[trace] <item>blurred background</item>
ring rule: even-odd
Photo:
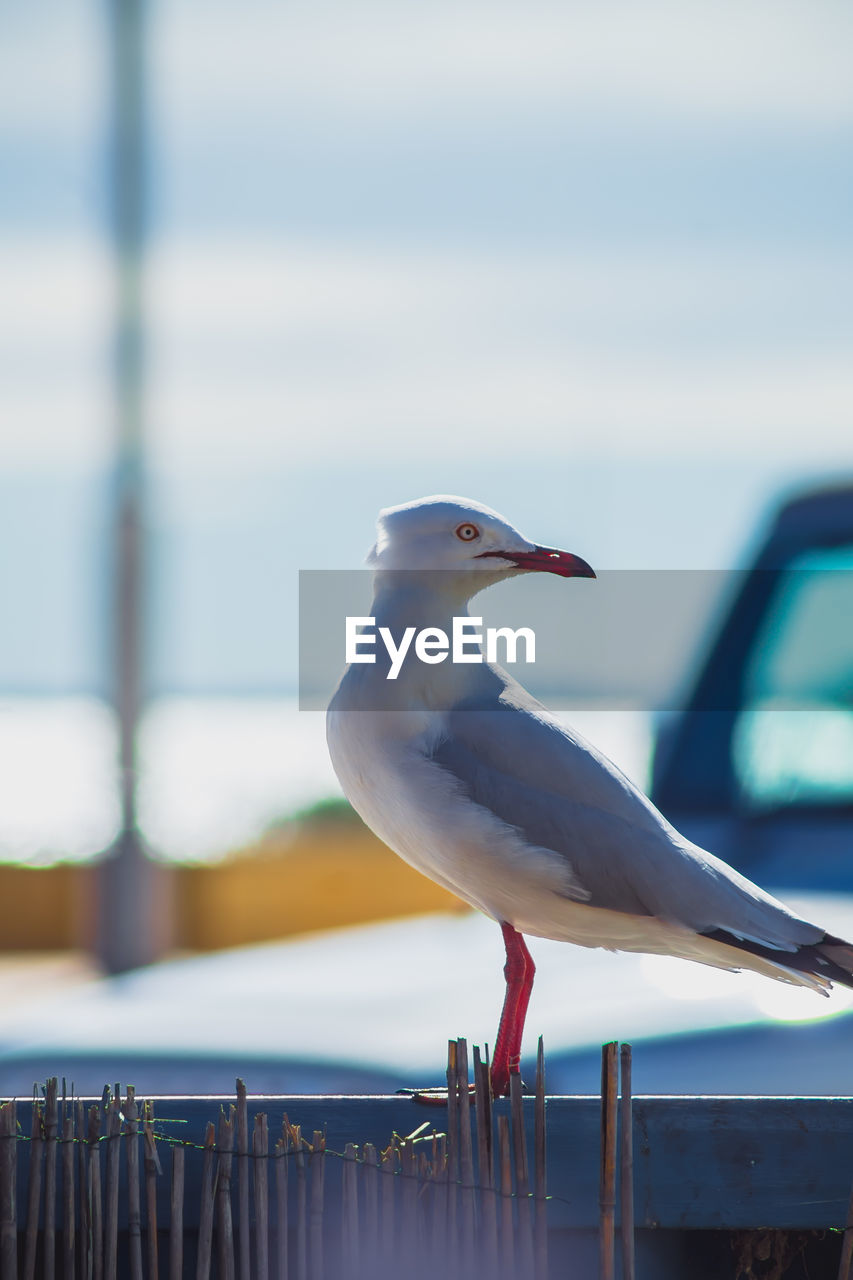
[[[28,992],[94,991],[101,975],[177,955],[453,905],[387,855],[340,809],[320,712],[297,710],[298,570],[359,568],[378,508],[434,492],[461,493],[492,505],[539,541],[569,548],[602,569],[726,570],[749,564],[782,494],[853,473],[853,91],[848,70],[853,14],[841,0],[605,3],[438,0],[420,8],[388,2],[135,0],[36,0],[0,16],[0,601],[0,871],[6,875],[0,926],[0,999],[17,1010]],[[641,783],[649,782],[656,727],[644,715],[583,707],[583,672],[568,676],[583,727]],[[399,1062],[430,1065],[457,1026],[433,1025],[436,1054],[419,1049]],[[493,955],[486,1038],[500,999],[500,938]],[[14,1022],[6,1041],[30,1063],[32,1026]],[[560,951],[563,979],[577,960]]]

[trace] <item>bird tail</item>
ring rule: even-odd
[[[739,950],[769,961],[782,970],[788,970],[815,979],[818,986],[826,988],[835,982],[853,989],[853,945],[830,934],[824,934],[817,943],[801,945],[794,951],[790,952],[780,950],[749,939],[742,939],[721,928],[702,935]]]

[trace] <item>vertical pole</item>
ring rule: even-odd
[[[117,276],[115,363],[117,425],[116,490],[115,697],[119,724],[122,820],[124,830],[136,830],[136,733],[141,700],[142,522],[143,317],[141,296],[144,245],[145,187],[143,0],[112,0],[114,126],[113,153],[113,226]]]
[[[15,1280],[18,1275],[17,1214],[17,1129],[16,1104],[14,1100],[0,1104],[0,1280]]]
[[[621,1079],[619,1139],[620,1153],[620,1172],[619,1176],[621,1216],[622,1280],[636,1280],[634,1224],[633,1169],[632,1059],[632,1049],[630,1044],[622,1044],[620,1049]]]
[[[615,1280],[615,1214],[617,1171],[616,1155],[617,1151],[617,1107],[619,1058],[617,1041],[602,1045],[601,1125],[600,1174],[600,1280]]]
[[[118,728],[121,829],[117,840],[100,865],[97,945],[101,962],[108,972],[121,972],[153,961],[165,947],[167,913],[156,908],[155,895],[161,879],[160,868],[147,857],[137,824],[137,771],[136,742],[143,692],[143,635],[144,573],[143,511],[144,321],[142,298],[146,193],[144,13],[145,0],[110,0],[112,67],[112,131],[110,161],[113,242],[116,277],[114,363],[116,429],[113,502],[112,688]]]

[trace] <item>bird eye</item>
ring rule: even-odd
[[[463,523],[458,526],[456,530],[456,536],[463,541],[472,541],[480,536],[480,531],[474,524],[468,523]]]

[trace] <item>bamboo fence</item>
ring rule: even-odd
[[[470,1069],[465,1039],[449,1043],[446,1090],[419,1093],[430,1117],[406,1135],[391,1134],[383,1150],[371,1143],[335,1150],[324,1131],[307,1134],[285,1113],[279,1129],[270,1129],[268,1114],[258,1114],[249,1130],[246,1085],[238,1079],[235,1100],[208,1123],[202,1144],[187,1143],[156,1118],[154,1104],[137,1100],[133,1087],[105,1087],[101,1101],[85,1103],[59,1089],[56,1077],[33,1093],[29,1134],[24,1134],[16,1100],[0,1104],[0,1280],[79,1280],[175,1280],[186,1275],[202,1280],[365,1280],[403,1267],[412,1280],[470,1278],[483,1266],[494,1280],[546,1280],[548,1264],[544,1055],[540,1041],[535,1087],[533,1151],[528,1152],[520,1074],[512,1076],[509,1115],[497,1115],[489,1084],[489,1066],[475,1046]],[[158,1219],[158,1185],[168,1184],[169,1221]],[[200,1188],[200,1203],[187,1213],[187,1187]],[[188,1162],[200,1162],[200,1176],[187,1177]],[[431,1122],[440,1106],[444,1130]],[[29,1160],[17,1160],[20,1146],[27,1145]],[[188,1216],[198,1229],[185,1230]]]
[[[533,1099],[524,1104],[521,1076],[513,1074],[509,1098],[496,1105],[490,1091],[488,1061],[462,1039],[449,1043],[446,1090],[420,1091],[418,1100],[436,1105],[413,1111],[413,1131],[388,1135],[387,1141],[334,1144],[334,1136],[314,1127],[309,1134],[288,1114],[250,1113],[246,1086],[238,1079],[235,1100],[220,1106],[203,1131],[194,1122],[192,1142],[182,1137],[172,1098],[171,1119],[155,1115],[155,1102],[138,1100],[133,1088],[105,1087],[100,1100],[78,1099],[54,1078],[34,1093],[27,1117],[19,1099],[0,1103],[0,1280],[162,1280],[210,1280],[372,1280],[402,1271],[410,1280],[469,1280],[482,1274],[493,1280],[592,1280],[588,1264],[577,1270],[560,1234],[549,1233],[545,1069],[540,1040]],[[633,1132],[630,1045],[608,1044],[602,1049],[598,1200],[598,1280],[635,1280]],[[838,1280],[853,1280],[853,1196],[841,1234]],[[299,1106],[299,1100],[269,1099],[270,1105]]]

